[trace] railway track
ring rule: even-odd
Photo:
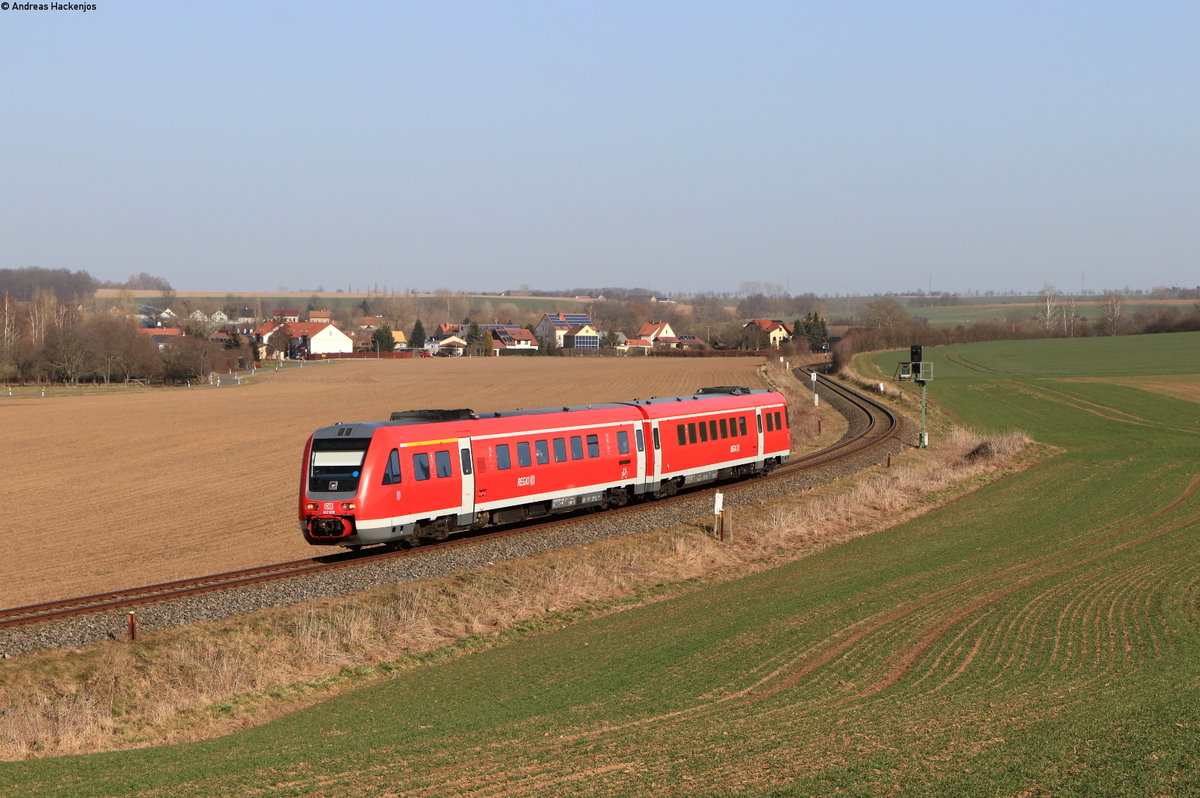
[[[484,536],[491,540],[520,535],[535,535],[550,528],[577,522],[580,517],[573,514],[533,525],[527,523],[457,536],[449,540],[412,549],[390,550],[379,548],[353,552],[339,552],[312,558],[139,587],[0,610],[0,630],[59,620],[96,613],[134,610],[140,606],[323,572],[391,559],[418,557],[433,551],[441,552],[467,545]],[[882,403],[817,373],[816,387],[824,397],[842,403],[849,425],[849,433],[834,446],[792,460],[757,480],[718,486],[709,486],[645,504],[636,504],[604,511],[605,518],[616,518],[622,515],[643,512],[648,507],[660,507],[722,490],[735,493],[739,487],[788,477],[799,472],[827,467],[883,445],[898,434],[900,422],[897,416]],[[813,372],[801,369],[807,381]]]

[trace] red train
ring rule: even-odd
[[[475,414],[469,410],[438,410],[394,412],[389,421],[339,424],[317,430],[306,443],[299,498],[300,525],[308,543],[356,548],[379,543],[398,545],[441,539],[451,533],[586,508],[616,507],[638,498],[668,496],[685,486],[764,473],[790,456],[786,399],[778,393],[735,386],[702,388],[693,395],[605,404]]]

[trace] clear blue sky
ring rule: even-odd
[[[92,12],[0,10],[0,267],[82,268],[104,281],[144,272],[165,277],[179,290],[432,290],[643,286],[665,291],[736,291],[746,281],[780,284],[793,294],[873,293],[931,288],[936,291],[1139,288],[1200,283],[1200,3],[1192,2],[666,2],[535,2],[137,2],[96,0]]]

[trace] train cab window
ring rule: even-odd
[[[677,426],[678,438],[678,444],[681,446],[686,445],[687,442],[686,425],[681,423]]]
[[[699,437],[701,442],[706,442],[708,439],[708,429],[706,424],[702,421],[698,423],[699,429]]]
[[[462,473],[465,475],[469,475],[472,473],[471,452],[469,448],[462,448],[460,452],[461,456],[461,461]]]
[[[560,437],[553,439],[553,444],[554,458],[556,462],[565,462],[567,459],[565,438]]]
[[[710,434],[710,438],[714,441],[718,439],[718,433],[717,422],[715,419],[711,419],[708,423]]]
[[[570,440],[571,450],[571,455],[573,460],[583,459],[584,455],[583,450],[583,441],[582,436],[571,436]]]
[[[635,430],[636,447],[638,452],[643,452],[645,448],[644,443],[644,435],[643,431],[640,427]]]
[[[365,456],[371,438],[344,438],[313,439],[308,478],[309,491],[352,492],[357,490]]]
[[[532,463],[530,442],[525,441],[517,443],[518,464],[523,467],[529,467]]]
[[[720,437],[724,439],[729,437],[728,423],[728,419],[722,417],[719,421],[720,433]]]
[[[592,458],[599,457],[600,454],[599,439],[597,434],[589,434],[587,437],[587,448],[588,456]]]
[[[627,430],[618,430],[617,434],[618,452],[621,454],[629,454],[629,438]]]
[[[744,416],[737,419],[740,431],[740,435],[743,436],[748,435],[747,428],[746,418]]]
[[[541,465],[548,464],[550,460],[548,441],[544,439],[535,441],[535,454],[537,464]]]
[[[431,475],[429,457],[428,453],[419,453],[413,455],[413,468],[415,478],[419,481],[425,481],[430,479]]]
[[[696,424],[693,422],[687,425],[689,443],[696,443],[697,439]]]
[[[437,477],[442,478],[452,476],[452,462],[450,450],[441,450],[434,453],[437,471]]]
[[[389,455],[384,471],[382,482],[383,485],[399,484],[401,481],[401,475],[399,454],[397,449],[392,449]]]
[[[510,448],[508,444],[498,444],[496,448],[497,464],[497,468],[501,470],[506,470],[511,468],[511,459]]]

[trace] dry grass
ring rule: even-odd
[[[738,511],[732,540],[715,542],[704,523],[602,542],[452,576],[386,588],[347,598],[258,613],[239,619],[149,635],[135,645],[112,643],[79,652],[51,652],[0,665],[0,756],[11,759],[140,746],[208,737],[265,721],[314,702],[341,689],[412,667],[428,656],[446,656],[501,640],[507,630],[526,631],[657,599],[706,581],[737,578],[892,525],[1018,465],[1027,440],[1021,435],[981,438],[960,431],[919,456],[904,457],[893,469],[874,469],[849,482]]]

